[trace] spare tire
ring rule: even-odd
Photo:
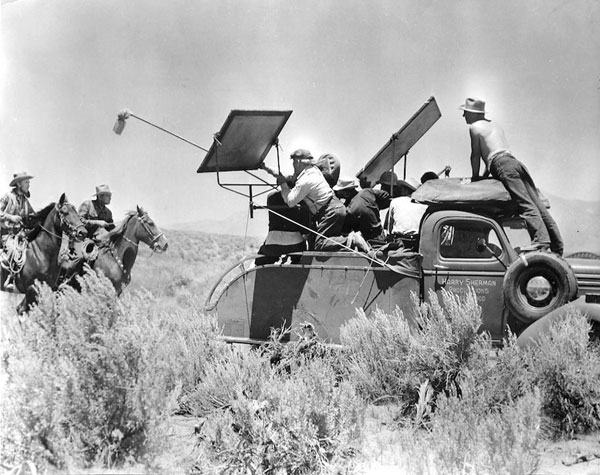
[[[530,323],[539,319],[555,309],[574,299],[578,291],[576,278],[573,271],[567,262],[556,254],[541,252],[522,253],[517,260],[511,264],[505,275],[503,287],[504,302],[509,311],[519,320],[526,323]]]

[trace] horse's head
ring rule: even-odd
[[[69,203],[65,194],[63,193],[55,207],[60,220],[60,226],[62,231],[70,237],[74,238],[79,241],[83,240],[87,234],[87,231],[77,211],[73,205]]]
[[[136,218],[140,224],[136,231],[136,236],[138,240],[147,244],[153,251],[160,252],[166,251],[168,247],[168,243],[166,238],[162,232],[146,212],[137,205],[137,213]]]

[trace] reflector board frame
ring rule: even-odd
[[[372,186],[377,182],[383,172],[391,170],[395,165],[418,141],[433,125],[441,117],[441,113],[434,97],[432,95],[421,107],[390,139],[360,171],[356,175],[359,179],[368,181]]]
[[[289,110],[279,111],[237,110],[231,110],[224,124],[216,135],[212,145],[197,171],[199,173],[257,170],[264,160],[272,147],[276,142],[279,134],[293,111]]]

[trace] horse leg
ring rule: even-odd
[[[24,298],[21,302],[17,307],[17,311],[18,315],[22,315],[30,311],[32,307],[37,301],[37,297],[38,295],[34,285],[30,285],[26,290]]]

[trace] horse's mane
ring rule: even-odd
[[[32,229],[27,234],[27,239],[31,241],[35,240],[41,230],[41,226],[46,219],[49,214],[55,206],[54,201],[42,209],[29,216],[25,226]]]
[[[30,216],[30,219],[35,222],[43,222],[47,217],[56,203],[52,202],[42,209]]]
[[[121,222],[112,230],[107,233],[102,239],[113,244],[122,236],[125,230],[126,226],[129,221],[133,216],[137,215],[137,211],[128,211],[126,215],[125,219]]]

